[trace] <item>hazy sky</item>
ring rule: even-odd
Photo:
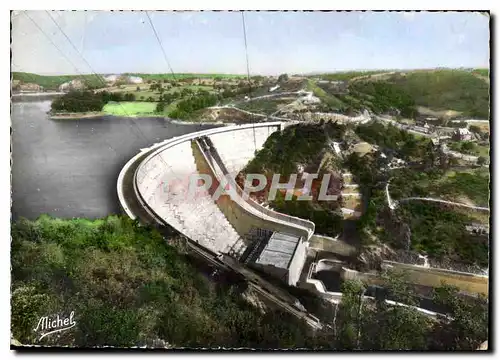
[[[489,17],[476,13],[450,13],[276,12],[245,12],[250,70],[252,74],[302,73],[321,71],[341,71],[353,69],[405,69],[443,67],[489,67]],[[50,13],[90,65],[98,73],[119,73],[126,72],[163,73],[169,71],[146,14],[142,12],[82,12],[59,11]],[[174,72],[223,73],[246,73],[246,66],[242,18],[240,12],[149,12]],[[90,69],[44,11],[28,11],[27,13],[70,60],[76,68],[59,52],[22,11],[12,14],[12,54],[13,70],[46,74],[64,74],[91,73]]]

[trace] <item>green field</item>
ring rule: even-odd
[[[134,94],[137,101],[143,101],[151,97],[155,101],[159,101],[160,93],[156,90],[153,91],[149,89],[151,84],[130,84],[128,85],[115,86],[98,90],[105,90],[109,92],[116,93],[130,93]],[[209,91],[213,91],[213,88],[211,86],[201,85],[186,85],[182,86],[174,87],[164,91],[164,94],[170,93],[171,94],[176,93],[180,93],[183,89],[187,88],[193,91],[204,90]],[[137,91],[138,86],[140,90]]]
[[[271,99],[267,99],[263,98],[265,99],[260,99],[252,101],[247,102],[243,102],[237,106],[239,108],[248,111],[252,112],[265,114],[270,115],[278,111],[280,107],[288,105],[294,101],[286,98],[282,99],[278,98]]]
[[[480,145],[474,142],[470,141],[454,141],[447,144],[451,150],[452,150],[471,155],[482,156],[489,159],[490,153],[490,147],[487,145]]]
[[[119,103],[109,103],[104,106],[103,111],[105,113],[108,115],[122,116],[133,115],[151,115],[155,114],[156,103],[152,102],[123,102]]]

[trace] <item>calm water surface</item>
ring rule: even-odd
[[[164,119],[156,118],[131,118],[106,117],[95,119],[69,120],[61,121],[50,120],[46,114],[50,107],[50,101],[30,102],[12,103],[12,215],[14,220],[20,217],[35,219],[42,214],[65,218],[79,217],[96,218],[120,212],[116,189],[116,183],[119,172],[126,162],[143,148],[165,139],[195,131],[216,127],[197,125],[175,125]]]

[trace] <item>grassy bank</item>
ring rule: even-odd
[[[129,116],[146,115],[155,115],[156,103],[154,102],[139,102],[131,102],[109,103],[104,106],[103,111],[106,115],[124,116],[131,115]]]
[[[346,106],[342,101],[335,96],[331,94],[329,94],[312,80],[309,79],[307,83],[307,90],[312,91],[314,95],[320,99],[328,108],[329,111],[341,111],[345,110]]]
[[[106,115],[106,113],[102,112],[83,112],[81,113],[55,113],[50,115],[50,119],[55,120],[72,120],[79,119],[92,118],[96,118],[101,117]]]
[[[151,98],[155,101],[159,101],[160,96],[160,92],[157,90],[151,90],[150,88],[151,84],[141,83],[143,84],[131,84],[125,85],[115,86],[99,89],[99,91],[105,90],[114,93],[134,93],[136,100],[145,100]],[[183,86],[172,87],[164,90],[163,94],[173,94],[175,93],[180,94],[184,89],[188,89],[194,92],[200,90],[213,91],[213,87],[209,86],[201,85],[181,85]]]

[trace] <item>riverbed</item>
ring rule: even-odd
[[[70,121],[51,120],[47,114],[51,101],[13,102],[11,119],[12,127],[12,216],[14,220],[22,217],[34,219],[43,214],[64,218],[82,217],[97,218],[120,212],[116,189],[116,183],[119,172],[126,162],[143,148],[148,147],[159,141],[192,132],[216,127],[221,125],[183,125],[171,123],[169,119],[151,117],[147,118],[133,118],[109,116],[87,119],[74,119]]]

